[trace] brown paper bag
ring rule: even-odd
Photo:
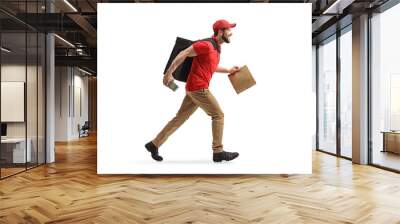
[[[233,74],[228,75],[232,85],[236,92],[238,94],[251,87],[256,84],[256,83],[247,66],[246,64],[245,66],[241,67],[239,71]]]

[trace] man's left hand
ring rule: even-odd
[[[229,74],[233,74],[239,71],[240,70],[239,66],[233,66],[233,67],[229,69]]]

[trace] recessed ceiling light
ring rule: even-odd
[[[322,14],[342,14],[344,9],[354,2],[356,0],[337,0],[327,8]]]
[[[84,73],[89,75],[92,76],[92,74],[87,71],[82,69],[78,67],[77,66],[78,70],[79,70]]]
[[[75,45],[74,45],[70,42],[60,36],[56,34],[54,34],[55,36],[56,37],[68,45],[74,48],[75,48]]]
[[[78,12],[78,10],[69,2],[67,1],[69,0],[64,0],[64,1],[73,11]]]
[[[10,53],[12,51],[4,47],[1,47],[1,51],[3,51],[7,53]]]

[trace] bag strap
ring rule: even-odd
[[[218,51],[220,54],[220,48],[217,42],[212,38],[204,38],[206,39],[197,40],[200,41],[208,41],[213,45],[214,49]]]

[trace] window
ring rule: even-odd
[[[345,157],[352,158],[352,37],[351,26],[348,26],[342,33],[340,37],[340,123],[340,154]]]
[[[319,45],[318,50],[318,149],[332,153],[336,153],[336,40],[336,36],[333,36],[324,43]]]
[[[370,114],[372,122],[370,128],[372,144],[371,160],[373,164],[397,170],[400,170],[400,90],[400,65],[399,61],[400,55],[400,34],[398,31],[398,26],[400,19],[400,5],[397,5],[379,14],[375,14],[371,19],[371,58],[372,62],[371,81],[371,97],[370,101],[372,110]]]

